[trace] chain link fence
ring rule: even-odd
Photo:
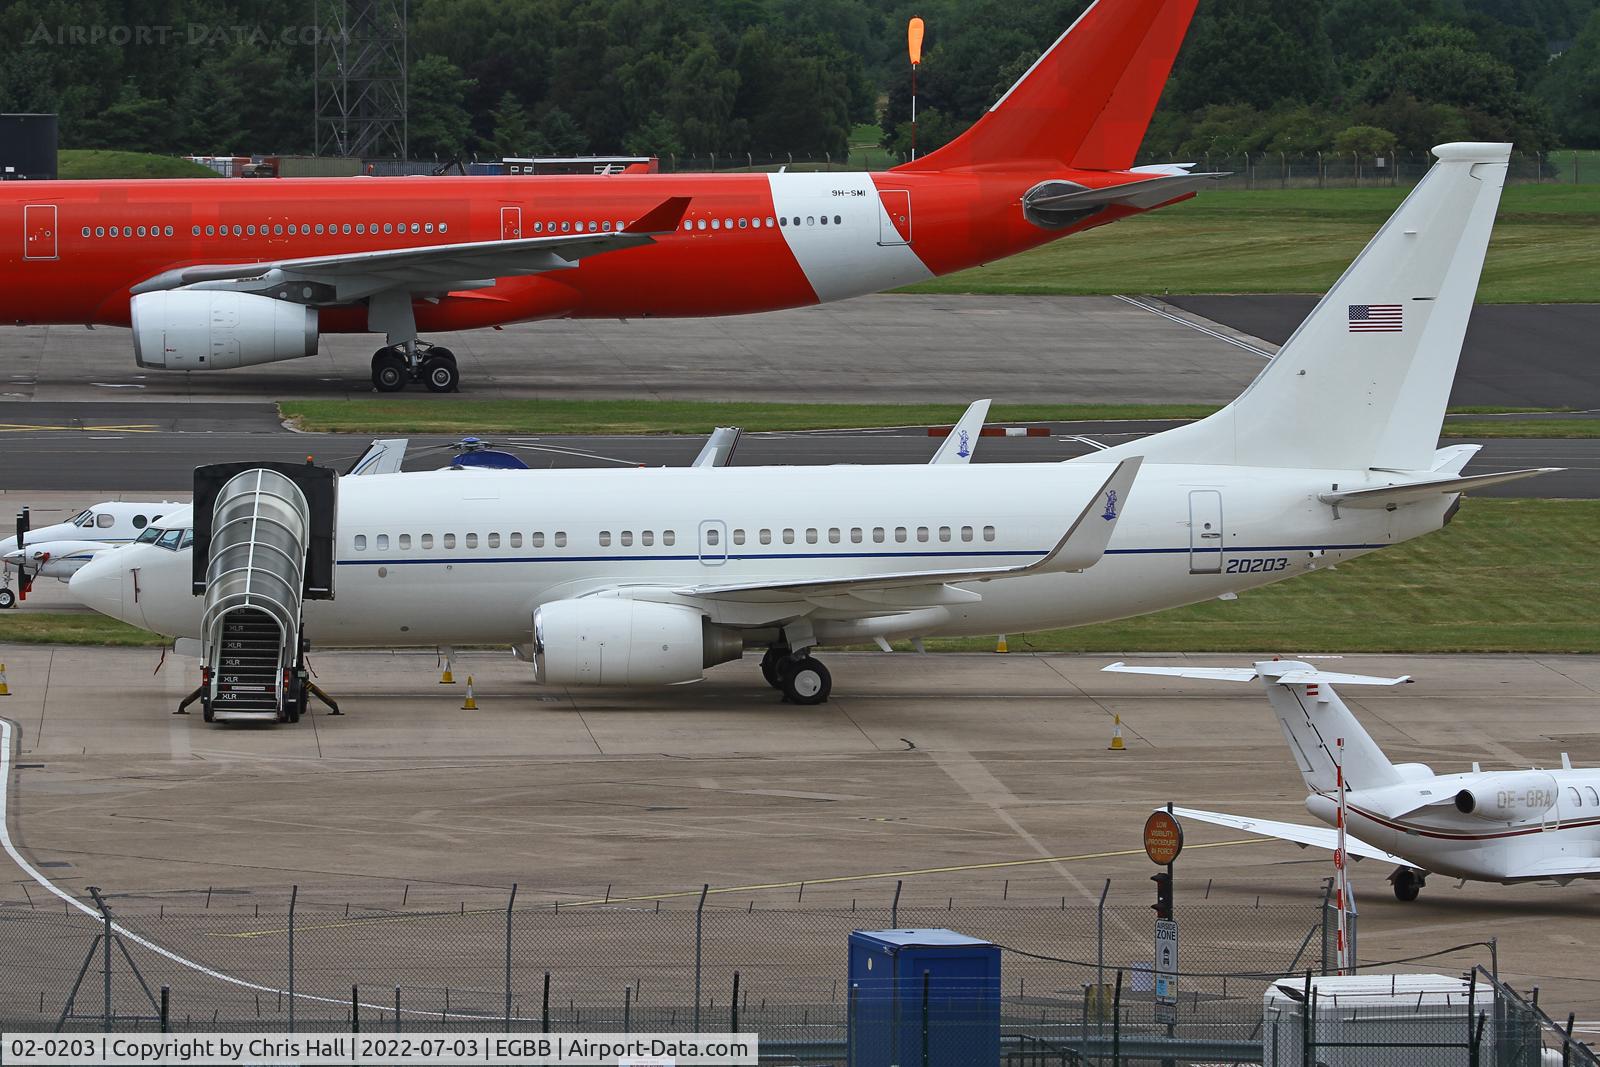
[[[1001,1050],[1008,1063],[1259,1062],[1277,1049],[1280,1063],[1330,1062],[1321,1045],[1349,1050],[1346,1062],[1377,1062],[1351,1041],[1386,1042],[1385,1048],[1436,1040],[1455,1019],[1449,1047],[1472,1052],[1473,1063],[1535,1065],[1537,1046],[1561,1047],[1561,1028],[1481,971],[1487,1015],[1481,1040],[1470,1046],[1464,1016],[1421,1008],[1385,1024],[1368,1012],[1359,1026],[1331,1023],[1322,1005],[1264,1020],[1263,993],[1273,983],[1289,989],[1329,969],[1333,916],[1324,898],[1249,906],[1191,898],[1177,910],[1183,936],[1175,1004],[1155,998],[1151,911],[1144,905],[988,895],[989,904],[903,897],[897,885],[891,899],[816,904],[778,893],[677,893],[566,904],[518,902],[515,890],[498,906],[381,910],[302,903],[293,891],[286,906],[154,907],[113,899],[102,912],[56,901],[0,907],[0,1028],[10,1031],[575,1032],[743,1031],[760,1033],[764,1056],[790,1063],[846,1063],[861,989],[845,980],[846,939],[857,929],[949,928],[1001,947],[1003,980],[981,1006],[958,990],[930,988],[934,1037],[968,1012],[996,1012]],[[1595,1063],[1581,1044],[1568,1042],[1569,1063]],[[1483,946],[1462,946],[1442,954],[1450,961],[1480,953]]]

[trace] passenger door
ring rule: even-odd
[[[501,206],[501,240],[517,240],[522,236],[521,206]]]
[[[880,246],[908,245],[911,241],[911,215],[910,194],[908,190],[885,189],[879,191],[883,211],[880,215],[880,234],[878,242]]]
[[[1189,493],[1190,527],[1190,574],[1215,574],[1223,571],[1224,543],[1223,515],[1220,490],[1194,490]]]
[[[57,210],[55,205],[35,205],[24,206],[24,242],[23,259],[28,260],[56,260],[58,255]]]

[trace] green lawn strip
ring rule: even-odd
[[[471,400],[420,396],[385,399],[337,400],[291,400],[279,402],[280,414],[299,429],[312,432],[387,433],[644,434],[704,434],[719,425],[737,425],[756,432],[952,424],[964,410],[961,405],[834,404],[581,400]],[[992,406],[986,421],[989,425],[1084,421],[1157,421],[1200,419],[1216,410],[1216,404],[1009,405]],[[1497,420],[1470,423],[1446,422],[1446,436],[1555,436],[1544,427],[1568,426],[1589,427],[1589,420],[1530,420],[1539,431],[1522,434],[1500,432]],[[1533,409],[1479,407],[1459,409],[1470,414],[1525,413]],[[1594,436],[1573,430],[1569,436]]]
[[[1236,602],[1210,601],[1145,617],[1071,629],[1009,636],[1013,651],[1148,652],[1457,652],[1600,653],[1600,501],[1474,499],[1467,501],[1454,522],[1444,530],[1343,565],[1242,594]],[[0,618],[0,642],[83,644],[160,645],[161,640],[95,614],[10,613]],[[928,641],[930,650],[993,650],[993,637]]]
[[[1468,499],[1453,523],[1441,531],[1319,573],[1314,573],[1242,594],[1236,602],[1212,601],[1130,620],[1009,637],[1012,651],[1133,652],[1469,652],[1600,653],[1600,501]],[[955,641],[929,640],[929,650],[994,650],[993,637]]]
[[[1515,438],[1586,439],[1600,437],[1600,419],[1463,419],[1446,421],[1442,436],[1453,438]]]
[[[77,150],[63,149],[58,152],[58,177],[62,179],[102,179],[220,177],[215,171],[182,158],[127,151],[81,149]]]
[[[1321,293],[1331,286],[1399,202],[1405,190],[1313,190],[1217,190],[1176,205],[1071,236],[1026,253],[901,290],[916,293],[1072,294]],[[1477,296],[1480,302],[1600,302],[1600,186],[1513,186],[1506,190]]]
[[[0,615],[0,643],[77,645],[131,647],[158,647],[171,643],[167,639],[97,613],[83,612],[8,611]]]

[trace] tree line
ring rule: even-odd
[[[923,16],[929,28],[919,77],[918,144],[925,151],[954,137],[981,114],[1088,5],[1083,0],[686,0],[410,0],[409,127],[411,154],[417,158],[596,152],[696,156],[742,153],[842,158],[856,126],[880,127],[884,146],[903,156],[909,145],[909,77],[903,30],[910,15]],[[1563,146],[1600,147],[1600,0],[1203,0],[1144,146],[1152,157],[1193,158],[1209,153],[1418,150],[1451,139],[1511,140],[1529,152]],[[306,153],[314,149],[313,90],[319,28],[313,0],[12,0],[0,10],[0,110],[57,112],[63,146],[191,154]]]

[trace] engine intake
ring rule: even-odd
[[[1553,777],[1542,772],[1525,772],[1493,776],[1476,785],[1460,790],[1455,796],[1455,805],[1458,811],[1487,821],[1510,822],[1538,819],[1555,806],[1558,798],[1558,786]]]
[[[699,681],[707,667],[739,658],[743,653],[743,639],[737,631],[710,623],[699,611],[688,607],[614,598],[582,598],[541,604],[533,616],[533,661],[536,680],[545,684],[591,686],[647,686]]]
[[[315,308],[252,294],[199,290],[174,290],[139,294],[132,299],[131,312],[136,362],[142,368],[185,370],[215,370],[289,360],[316,354],[318,347],[318,313]]]

